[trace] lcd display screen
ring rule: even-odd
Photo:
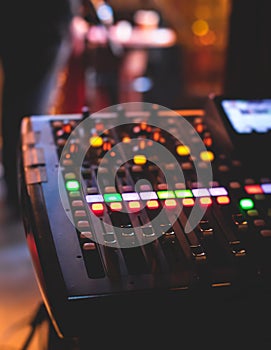
[[[230,123],[235,131],[240,134],[261,133],[268,133],[271,129],[271,99],[252,100],[236,99],[226,99],[221,101],[222,107]]]

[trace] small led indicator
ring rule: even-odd
[[[120,194],[118,193],[111,193],[109,194],[104,194],[104,198],[105,202],[118,202],[122,201],[122,198]]]
[[[156,200],[148,200],[146,204],[148,209],[157,209],[159,206],[159,202]]]
[[[220,204],[225,205],[230,203],[230,198],[227,196],[217,196],[216,199],[218,204]]]
[[[121,211],[122,209],[122,204],[119,202],[112,202],[114,203],[110,203],[110,207],[111,211]]]
[[[167,199],[164,204],[166,208],[173,209],[171,208],[176,208],[177,204],[176,200],[174,199]]]
[[[181,156],[189,156],[190,154],[190,148],[188,146],[182,145],[178,145],[176,149],[176,153]]]
[[[201,188],[197,189],[192,189],[192,192],[195,197],[206,197],[210,196],[210,194],[208,190],[209,189],[204,188]]]
[[[194,206],[194,202],[195,203],[193,198],[186,198],[184,199],[183,200],[183,204],[185,207],[189,207]]]
[[[244,188],[246,192],[246,193],[251,194],[262,194],[263,192],[263,190],[260,185],[246,185]]]
[[[142,165],[146,164],[147,160],[146,156],[144,155],[135,155],[133,159],[134,163],[134,164],[138,165]]]
[[[175,198],[175,196],[174,191],[158,191],[157,194],[159,199],[166,199]]]
[[[214,160],[214,153],[210,151],[204,151],[200,153],[200,157],[202,161],[211,162]]]
[[[239,203],[240,203],[240,207],[245,210],[249,210],[253,208],[254,208],[254,203],[252,199],[248,198],[245,198],[241,199]]]
[[[122,193],[122,197],[124,201],[128,201],[139,200],[140,198],[139,199],[139,194],[135,192],[130,192],[132,193]]]
[[[213,196],[226,196],[228,194],[227,190],[223,187],[212,187],[214,188],[210,188],[209,191],[212,197]]]
[[[69,191],[78,191],[80,187],[80,185],[78,181],[76,180],[69,180],[71,181],[67,181],[66,184],[66,189]]]
[[[175,194],[177,198],[188,198],[193,197],[192,191],[190,190],[175,190]]]
[[[146,192],[140,192],[140,196],[142,200],[147,200],[156,199],[158,198],[157,194],[153,191],[148,191]]]
[[[128,203],[129,209],[134,210],[132,211],[136,211],[140,210],[141,206],[139,201],[132,201]]]
[[[98,136],[92,136],[89,140],[90,146],[94,147],[95,148],[101,147],[103,145],[103,141],[102,137]]]
[[[267,184],[262,184],[261,187],[262,188],[264,193],[267,194],[271,194],[271,184],[269,183],[265,183]]]
[[[94,213],[94,214],[98,215],[102,215],[104,211],[104,205],[101,203],[95,203],[91,205],[91,208]]]
[[[198,200],[200,200],[200,204],[206,206],[208,206],[212,204],[212,199],[209,197],[202,197]]]

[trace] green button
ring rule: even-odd
[[[164,199],[175,198],[175,195],[173,191],[157,191],[157,195],[159,199]]]
[[[117,193],[112,193],[110,194],[104,194],[104,198],[105,202],[117,202],[122,201],[122,199],[121,194]]]
[[[193,197],[192,191],[190,190],[175,190],[175,194],[177,198],[188,198]]]
[[[78,191],[80,187],[80,185],[78,181],[76,180],[69,180],[71,181],[67,181],[66,184],[66,189],[69,191]]]
[[[241,199],[239,203],[240,203],[240,207],[245,210],[249,210],[253,208],[254,208],[254,203],[252,199],[248,198],[245,198]]]

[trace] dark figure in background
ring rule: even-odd
[[[3,140],[2,151],[2,160],[6,184],[8,201],[14,208],[18,208],[17,171],[17,153],[21,119],[27,115],[48,113],[50,99],[55,86],[58,72],[67,58],[70,48],[70,24],[74,14],[78,12],[79,6],[77,0],[50,0],[42,1],[30,0],[0,1],[0,53],[4,74],[4,83],[2,99],[2,136]]]
[[[239,0],[237,1],[231,0],[231,11],[229,24],[228,52],[226,65],[224,89],[224,93],[228,95],[250,97],[254,98],[271,96],[271,51],[270,28],[270,22],[271,4],[270,0]]]

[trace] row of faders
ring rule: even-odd
[[[160,110],[156,106],[150,110],[126,112],[98,113],[83,120],[52,120],[51,124],[61,164],[61,169],[72,215],[71,219],[77,229],[77,233],[88,277],[99,281],[106,292],[110,290],[127,290],[155,288],[186,288],[198,286],[228,286],[254,282],[266,277],[270,268],[269,248],[271,238],[271,180],[266,176],[259,179],[247,178],[242,172],[242,163],[237,159],[230,159],[225,155],[216,153],[212,136],[205,126],[203,114],[191,115],[184,118],[175,112]]]

